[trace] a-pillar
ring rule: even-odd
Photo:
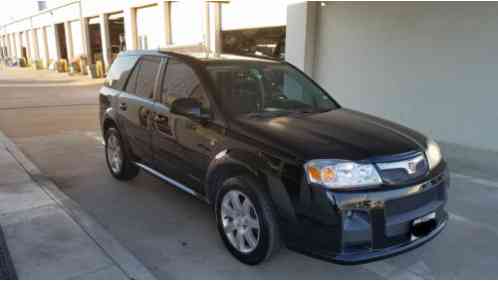
[[[171,20],[171,2],[169,1],[165,1],[161,0],[158,4],[161,18],[160,19],[160,27],[159,34],[162,36],[161,41],[161,47],[165,47],[172,44]]]
[[[100,24],[101,36],[103,61],[105,69],[109,69],[108,68],[111,63],[112,57],[112,50],[110,38],[110,34],[109,21],[108,15],[104,14],[99,15]]]
[[[303,3],[289,4],[287,8],[286,45],[286,53],[285,51],[286,60],[292,63],[309,75],[313,77],[313,68],[315,47],[316,31],[317,22],[316,21],[319,2],[301,2]]]
[[[127,50],[135,50],[138,48],[137,21],[137,12],[136,8],[126,8],[124,11],[125,36]]]
[[[64,26],[66,42],[67,53],[68,59],[68,63],[70,63],[74,58],[74,49],[72,35],[72,31],[70,22],[64,22]]]

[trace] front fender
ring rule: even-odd
[[[205,186],[206,186],[206,194],[210,202],[214,203],[217,190],[220,186],[222,180],[226,178],[226,173],[247,173],[253,176],[261,182],[262,182],[266,189],[278,212],[279,216],[287,220],[296,221],[295,210],[287,190],[281,179],[279,168],[272,164],[272,160],[268,159],[262,154],[257,154],[240,150],[224,150],[218,154],[211,162],[208,168]]]
[[[101,116],[102,116],[100,122],[101,120],[101,127],[102,133],[103,135],[106,128],[105,123],[111,121],[119,128],[116,128],[120,131],[121,131],[121,127],[118,121],[118,115],[116,111],[111,107],[107,107],[109,108],[106,108]]]

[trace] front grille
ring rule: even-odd
[[[429,166],[427,161],[423,153],[415,152],[411,154],[403,154],[402,157],[396,155],[392,156],[391,160],[385,160],[382,162],[376,162],[378,168],[381,176],[385,184],[390,185],[399,185],[410,184],[425,176],[429,170]]]
[[[444,200],[443,189],[436,186],[422,192],[414,195],[388,201],[385,204],[385,214],[387,218],[410,212],[423,207],[431,203],[436,201],[440,201]]]

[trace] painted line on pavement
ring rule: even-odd
[[[466,180],[473,183],[485,186],[494,188],[498,188],[498,182],[480,178],[475,177],[461,174],[452,172],[451,175],[451,177],[455,177],[454,178]]]
[[[498,227],[488,224],[476,221],[466,217],[450,212],[449,211],[450,219],[452,220],[466,224],[479,228],[487,230],[493,233],[498,236]]]

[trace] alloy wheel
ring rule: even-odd
[[[107,142],[107,156],[109,164],[113,173],[118,174],[121,172],[123,161],[123,156],[121,147],[119,139],[113,134],[112,134],[108,137]]]
[[[259,243],[261,234],[261,228],[258,216],[254,205],[246,194],[233,190],[226,193],[222,199],[221,208],[221,217],[224,233],[231,245],[237,249],[240,252],[245,254],[250,253],[256,249]]]

